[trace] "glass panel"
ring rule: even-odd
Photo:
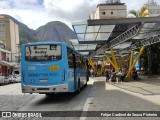
[[[81,57],[80,56],[76,54],[75,59],[76,57],[76,66],[77,68],[81,68]]]
[[[80,42],[85,40],[83,39],[79,39]]]
[[[74,49],[77,50],[79,50],[79,46],[78,45],[74,45]]]
[[[84,45],[80,44],[82,45],[74,45],[74,49],[79,50],[95,50],[95,49],[97,45],[95,44],[96,45],[88,44],[82,44]]]
[[[72,27],[74,28],[76,33],[85,33],[86,29],[86,25],[80,25]]]
[[[91,34],[86,34],[85,39],[87,41],[95,41],[97,34],[98,33],[89,33]]]
[[[59,45],[55,45],[51,44],[53,45],[39,45],[27,46],[26,48],[26,52],[25,52],[26,54],[25,59],[29,61],[49,61],[60,60],[61,58],[61,46]]]
[[[115,26],[116,25],[102,25],[99,32],[112,32]]]
[[[97,45],[88,45],[87,50],[95,50],[95,49]]]
[[[156,26],[157,27],[156,25],[155,27],[156,23],[146,23],[142,26],[144,27],[142,28],[139,35],[133,38],[136,39],[142,39],[147,38],[156,34],[157,31],[154,31],[152,33],[152,29],[153,31]]]
[[[111,33],[98,33],[97,39],[95,40],[107,40],[109,38],[110,34]]]
[[[68,48],[67,47],[67,52],[68,62],[69,68],[74,68],[74,57],[72,53],[74,53]]]
[[[80,41],[84,40],[84,38],[85,34],[77,34],[78,38]]]
[[[97,55],[93,57],[99,57],[97,58],[101,57],[104,57],[104,55]]]
[[[84,55],[88,55],[90,53],[88,52],[79,52]]]
[[[85,45],[80,45],[79,48],[79,50],[86,50],[87,48],[87,46]]]
[[[100,27],[101,26],[88,26],[87,29],[86,33],[87,32],[98,32]]]

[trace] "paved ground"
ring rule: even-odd
[[[141,88],[146,87],[150,90],[151,87],[153,88],[160,83],[158,82],[157,81],[158,84],[154,84],[152,81],[149,85],[149,83],[141,83],[137,82],[127,83],[123,83],[109,84],[104,82],[105,78],[103,77],[99,78],[92,78],[96,80],[93,87],[94,94],[89,104],[88,111],[160,111],[160,95],[158,94],[154,95],[156,94],[142,95],[144,94],[135,93],[139,90],[139,86]],[[108,118],[104,117],[93,117],[95,118],[89,117],[85,118],[82,119],[90,120],[94,119],[95,120],[119,120],[159,120],[160,118],[152,117],[131,117],[127,118],[123,117],[112,117]],[[128,88],[126,84],[127,84],[131,85],[129,87],[134,86],[132,87],[136,86],[135,88],[135,92],[128,91]],[[126,86],[122,89],[115,86]],[[158,90],[154,92],[157,93]],[[155,87],[158,89],[160,89],[160,88]],[[155,85],[155,86],[151,86],[153,85]],[[143,92],[146,93],[146,92],[147,91]],[[124,84],[126,85],[121,85]],[[149,86],[149,88],[148,87],[146,86]]]
[[[75,111],[80,111],[80,114],[78,115],[81,115],[81,111],[82,111],[87,98],[93,83],[93,81],[88,82],[88,86],[82,89],[82,91],[78,94],[58,94],[51,96],[48,97],[48,96],[41,94],[25,94],[21,93],[21,85],[20,83],[10,84],[2,86],[0,86],[0,111],[43,111],[74,111],[70,114],[75,114],[74,110]],[[47,117],[49,118],[44,117],[42,118],[33,118],[33,120],[53,120],[51,119],[58,120],[77,120],[80,118],[78,117]],[[16,118],[16,120],[29,120],[32,118]],[[11,120],[11,119],[15,120],[15,118],[0,118],[0,120]]]
[[[16,111],[26,104],[28,102],[34,98],[36,97],[36,93],[35,95],[26,94],[22,94],[21,89],[21,84],[19,83],[14,83],[16,84],[11,84],[0,86],[0,111]]]
[[[24,111],[22,110],[33,111],[37,111],[48,110],[55,111],[59,110],[60,111],[65,110],[82,111],[80,110],[87,111],[160,111],[160,102],[159,85],[160,81],[154,79],[147,81],[142,81],[122,83],[109,84],[105,82],[105,77],[97,77],[95,78],[91,78],[89,82],[90,85],[86,88],[82,90],[82,92],[78,95],[62,95],[64,96],[59,95],[52,97],[47,97],[44,95],[40,95],[36,94],[32,95],[28,94],[25,95],[21,93],[20,84],[13,84],[4,86],[0,86],[0,110],[6,111],[7,110],[17,110]],[[80,117],[82,118],[74,117],[61,117],[57,118],[36,118],[32,120],[50,120],[54,119],[59,120],[72,120],[76,119],[85,120],[159,120],[160,118],[154,117],[98,117]],[[88,114],[84,112],[82,116]],[[24,120],[31,120],[28,118]],[[97,113],[91,113],[95,115]],[[92,82],[94,84],[92,87]],[[24,119],[19,119],[22,120]]]
[[[9,84],[1,86],[0,87],[0,95],[23,95],[21,91],[21,84],[19,83],[15,83],[13,84]]]
[[[124,82],[114,83],[113,85],[123,89],[131,91],[145,95],[160,95],[160,79],[148,79],[146,80],[136,81],[128,82]]]

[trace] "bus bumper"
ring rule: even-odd
[[[68,92],[68,84],[64,84],[49,86],[34,86],[26,85],[22,84],[21,86],[22,90],[22,93],[53,93],[57,92],[55,93],[60,92]]]

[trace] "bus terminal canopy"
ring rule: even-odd
[[[110,48],[113,48],[117,53],[121,54],[125,54],[128,50],[140,48],[141,46],[145,46],[159,42],[160,42],[160,17],[159,16],[157,17],[134,18],[130,18],[112,19],[103,19],[89,20],[81,22],[72,23],[73,28],[77,36],[77,39],[70,40],[74,48],[78,51],[90,58],[92,58],[96,56],[98,56],[104,52],[102,51],[106,51]],[[123,51],[127,50],[126,51],[126,52]]]

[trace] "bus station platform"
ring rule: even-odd
[[[90,81],[94,82],[91,90],[88,96],[88,101],[86,101],[83,111],[160,111],[160,79],[150,79],[138,81],[126,82],[111,83],[111,84],[105,82],[105,77],[94,77],[90,78]],[[103,117],[99,118],[98,117],[93,120],[98,120],[102,119],[107,120],[134,120],[153,120],[159,120],[159,117],[123,117],[125,118],[119,117],[115,117],[117,118],[111,117],[107,118]],[[93,119],[92,117],[86,117],[85,119],[89,120]]]

